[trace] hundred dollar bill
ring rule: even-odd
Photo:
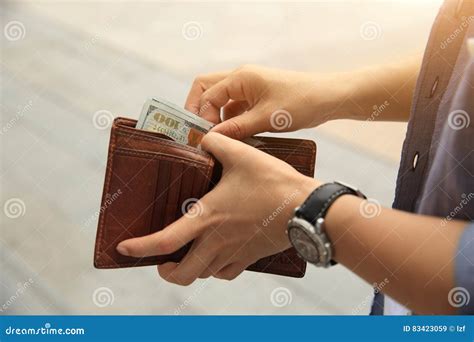
[[[215,125],[207,120],[201,118],[195,114],[184,109],[170,102],[160,98],[154,98],[147,100],[143,108],[141,115],[136,127],[139,128],[143,126],[144,121],[143,121],[146,117],[145,113],[148,106],[152,105],[157,108],[157,109],[176,116],[180,117],[197,125],[202,127],[208,131]]]
[[[147,100],[144,105],[139,119],[137,123],[136,128],[160,133],[165,135],[177,142],[195,147],[199,147],[202,137],[214,127],[214,124],[170,102],[160,98],[153,98]],[[255,147],[262,145],[259,140],[252,138],[247,138],[242,141]]]
[[[179,115],[184,115],[192,121],[197,123],[202,126],[207,128],[207,126],[209,130],[215,125],[212,123],[185,109],[180,107],[179,106],[164,99],[162,98],[156,97],[151,99],[154,103],[158,105],[166,108],[177,113],[179,113]]]
[[[160,103],[150,98],[145,104],[136,127],[144,130],[157,132],[165,135],[177,142],[195,147],[198,147],[202,138],[213,126],[211,123],[203,122],[194,118],[189,117],[187,114]]]

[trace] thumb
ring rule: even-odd
[[[170,254],[176,251],[197,237],[200,233],[200,225],[196,224],[200,217],[197,217],[185,215],[181,218],[160,231],[146,236],[134,238],[122,241],[116,248],[119,253],[126,256],[141,257]],[[196,202],[193,206],[199,206],[198,211],[202,211],[202,205],[200,201]]]
[[[201,141],[201,148],[206,151],[210,153],[225,167],[231,167],[236,159],[240,159],[245,152],[249,149],[251,149],[251,147],[242,142],[228,137],[219,133],[214,132],[210,132],[205,135]]]
[[[255,134],[260,133],[266,131],[266,128],[261,124],[260,120],[257,120],[258,116],[255,109],[221,122],[211,129],[211,132],[217,132],[234,139],[241,140],[249,137]]]

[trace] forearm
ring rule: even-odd
[[[354,196],[341,196],[330,209],[327,216],[327,232],[334,245],[335,259],[370,283],[384,283],[383,291],[401,303],[420,314],[442,314],[455,313],[455,309],[448,303],[448,293],[454,286],[454,260],[457,250],[457,243],[465,225],[463,221],[444,221],[440,218],[412,214],[390,209],[381,209],[379,214],[371,218],[364,217],[361,213],[366,203]]]
[[[329,119],[348,119],[378,121],[407,121],[409,116],[412,99],[421,63],[421,56],[406,59],[398,63],[386,65],[374,66],[352,72],[337,74],[334,81],[341,86],[341,93],[339,100],[334,104],[336,109],[333,114]]]

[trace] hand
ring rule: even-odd
[[[271,255],[289,248],[290,244],[286,234],[286,226],[294,208],[302,203],[312,190],[318,186],[318,182],[297,172],[294,168],[280,160],[245,144],[216,133],[208,133],[201,142],[202,148],[215,156],[223,164],[223,175],[216,187],[195,204],[194,212],[201,215],[186,215],[159,232],[146,236],[123,241],[116,248],[121,254],[139,257],[167,254],[174,252],[194,239],[191,249],[179,264],[169,262],[158,267],[159,273],[165,280],[178,284],[185,285],[191,284],[195,279],[213,276],[225,279],[232,279],[260,258]]]
[[[197,77],[192,86],[185,105],[187,109],[216,124],[220,122],[220,109],[223,108],[223,122],[214,127],[213,131],[218,132],[239,140],[261,132],[267,132],[292,131],[304,128],[316,126],[328,120],[333,113],[344,101],[346,92],[345,83],[337,74],[322,75],[265,68],[254,66],[244,66],[234,71],[210,74]],[[338,114],[342,114],[342,108],[338,108]]]

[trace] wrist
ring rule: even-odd
[[[354,71],[352,72],[348,72],[338,73],[335,77],[338,87],[339,98],[338,101],[339,108],[337,109],[338,113],[337,119],[344,119],[361,120],[366,118],[366,110],[365,109],[368,95],[366,87],[367,81],[367,75],[365,75],[365,71]]]
[[[360,214],[359,210],[362,199],[352,195],[343,195],[334,202],[329,209],[326,216],[326,232],[329,238],[333,243],[333,259],[341,263],[339,251],[342,249],[345,242],[343,238],[349,229],[354,226],[354,222],[356,222],[357,218]]]
[[[294,216],[295,208],[300,207],[311,193],[323,183],[313,178],[299,174],[297,179],[291,183],[295,185],[292,189],[292,191],[287,191],[287,198],[292,196],[288,194],[294,194],[294,198],[288,208],[287,214],[284,221],[284,224],[280,227],[281,231],[285,236],[285,241],[286,245],[284,249],[291,247],[291,243],[287,236],[287,222]]]
[[[335,228],[350,227],[350,224],[341,224],[337,225],[330,217],[336,211],[335,218],[343,217],[346,218],[345,213],[335,210],[344,199],[351,197],[361,199],[367,198],[359,190],[347,184],[335,181],[318,186],[308,197],[305,201],[295,212],[294,216],[288,223],[288,235],[292,245],[295,247],[299,255],[304,259],[320,267],[328,267],[335,264],[335,245],[345,234],[334,234],[341,232]],[[331,225],[334,229],[329,229],[328,225],[328,221],[332,221]],[[356,208],[352,205],[350,209]]]
[[[339,73],[321,74],[312,74],[312,84],[317,85],[311,92],[310,103],[311,101],[309,116],[314,117],[316,111],[320,117],[318,121],[322,123],[329,121],[341,119],[360,119],[363,115],[361,108],[357,105],[361,100],[355,97],[359,92],[360,82],[360,77],[359,72],[337,72]]]

